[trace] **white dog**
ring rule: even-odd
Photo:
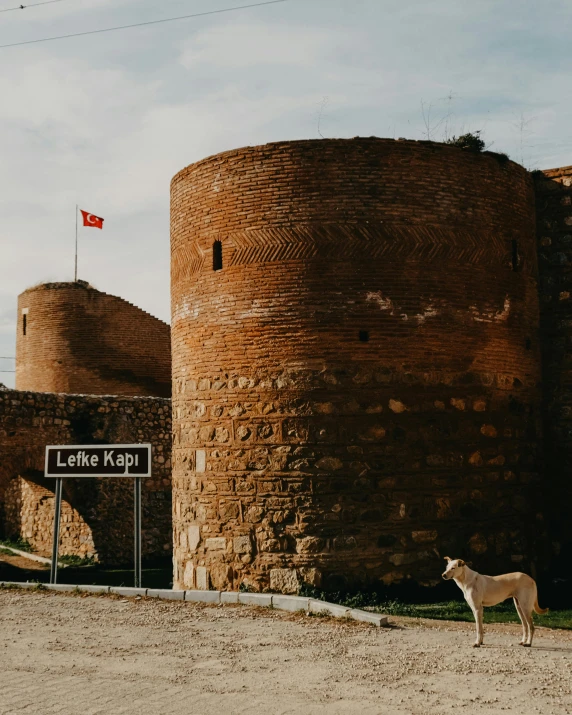
[[[540,615],[546,613],[550,609],[541,609],[538,603],[536,582],[529,576],[520,572],[505,574],[493,577],[479,574],[468,567],[462,559],[453,560],[445,556],[447,563],[446,571],[441,576],[446,580],[453,579],[461,589],[475,617],[477,635],[474,647],[480,647],[483,642],[483,606],[493,606],[511,597],[513,598],[517,611],[523,627],[523,637],[520,644],[527,647],[531,647],[534,629],[532,614],[533,610]]]

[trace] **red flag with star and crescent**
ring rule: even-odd
[[[103,229],[103,223],[104,219],[96,216],[86,211],[80,210],[83,218],[83,226],[92,227]]]

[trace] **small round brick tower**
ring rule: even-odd
[[[174,584],[180,588],[255,588],[295,592],[303,582],[332,589],[411,578],[433,584],[442,571],[442,555],[473,557],[483,569],[529,564],[531,549],[521,525],[536,517],[529,491],[537,479],[540,370],[533,191],[526,170],[499,157],[427,142],[357,139],[284,142],[226,152],[185,168],[172,180],[172,313],[174,453]]]
[[[47,392],[169,397],[171,389],[170,326],[121,298],[98,291],[84,281],[40,284],[25,291],[18,297],[18,313],[16,359],[16,389]]]

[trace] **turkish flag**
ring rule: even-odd
[[[101,229],[103,228],[103,223],[104,219],[82,210],[80,210],[83,218],[83,226],[94,227]]]

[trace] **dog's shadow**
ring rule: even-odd
[[[533,645],[529,648],[525,648],[522,646],[515,644],[513,646],[496,644],[483,644],[480,648],[505,650],[510,649],[513,647],[525,651],[538,651],[555,652],[572,653],[572,646],[568,647],[556,646],[542,646]]]
[[[554,652],[559,652],[572,653],[572,647],[561,647],[555,646],[551,647],[545,646],[534,646],[533,644],[532,649],[541,651]]]
[[[392,621],[389,621],[386,623],[382,626],[385,630],[405,630],[407,629],[403,626]]]

